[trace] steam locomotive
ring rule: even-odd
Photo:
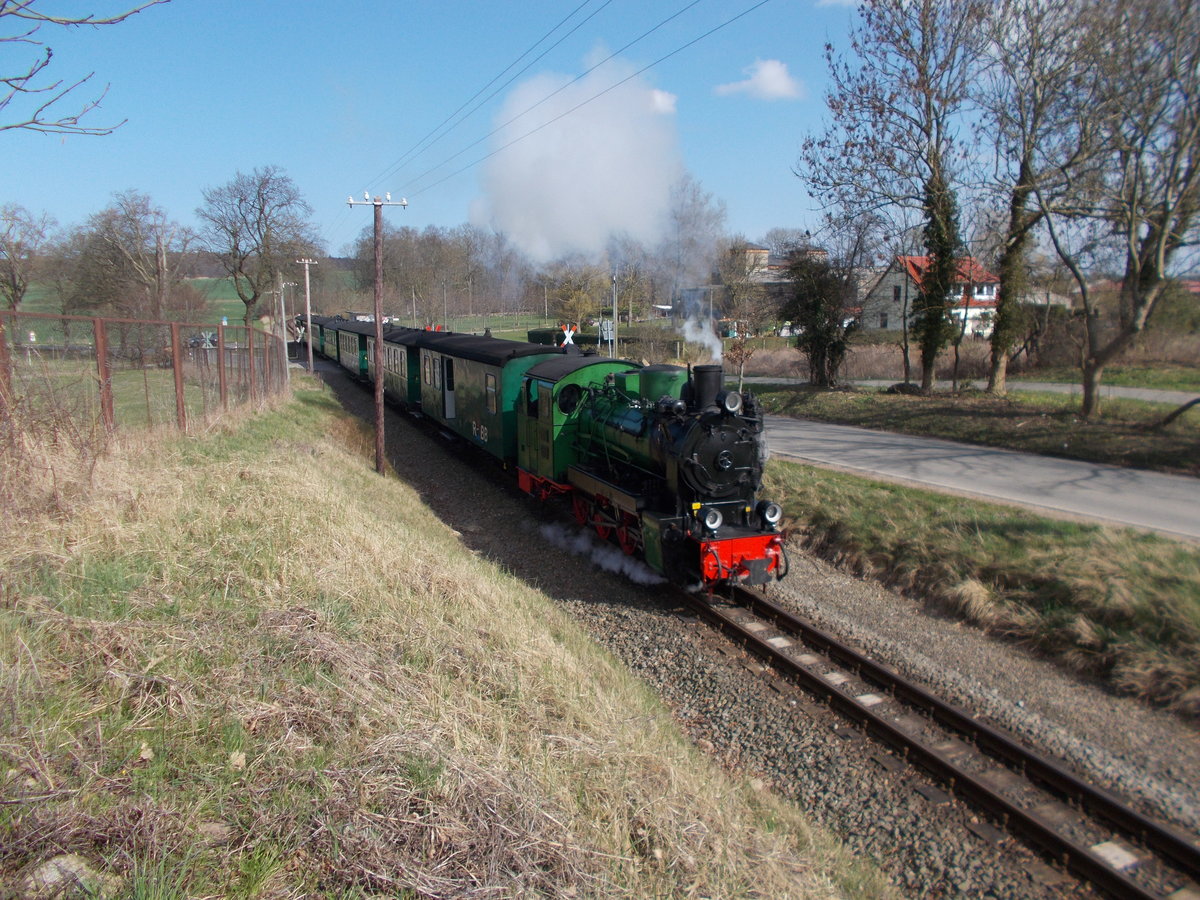
[[[462,334],[389,326],[383,328],[383,372],[375,372],[375,324],[314,315],[307,327],[302,316],[297,321],[315,351],[335,361],[352,376],[370,384],[380,377],[389,401],[430,418],[515,471],[520,489],[544,501],[557,497],[568,499],[576,519],[674,583],[711,588],[725,583],[766,584],[787,574],[779,504],[758,498],[766,456],[762,413],[752,394],[725,390],[721,366],[648,365],[584,354],[569,346],[557,347]]]

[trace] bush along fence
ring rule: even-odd
[[[73,417],[77,422],[102,425],[105,430],[174,423],[181,430],[187,430],[188,421],[281,391],[287,383],[287,344],[280,336],[241,326],[70,316],[0,310],[0,419],[23,408],[32,412],[47,409]]]

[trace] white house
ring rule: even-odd
[[[931,261],[928,256],[896,256],[862,298],[860,320],[865,329],[902,330],[906,316],[911,321],[914,303],[921,292],[922,281]],[[963,257],[956,261],[955,283],[959,290],[950,312],[961,324],[965,321],[966,335],[985,337],[990,335],[996,306],[999,278],[985,269],[972,257]]]

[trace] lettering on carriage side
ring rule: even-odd
[[[475,439],[485,443],[488,441],[488,427],[482,424],[476,420],[472,420],[471,424],[472,434]]]

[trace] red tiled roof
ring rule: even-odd
[[[956,281],[960,283],[987,284],[991,283],[998,284],[1000,279],[986,270],[972,257],[961,257],[956,262]],[[897,261],[903,269],[918,287],[921,285],[924,273],[930,265],[930,256],[898,256]]]

